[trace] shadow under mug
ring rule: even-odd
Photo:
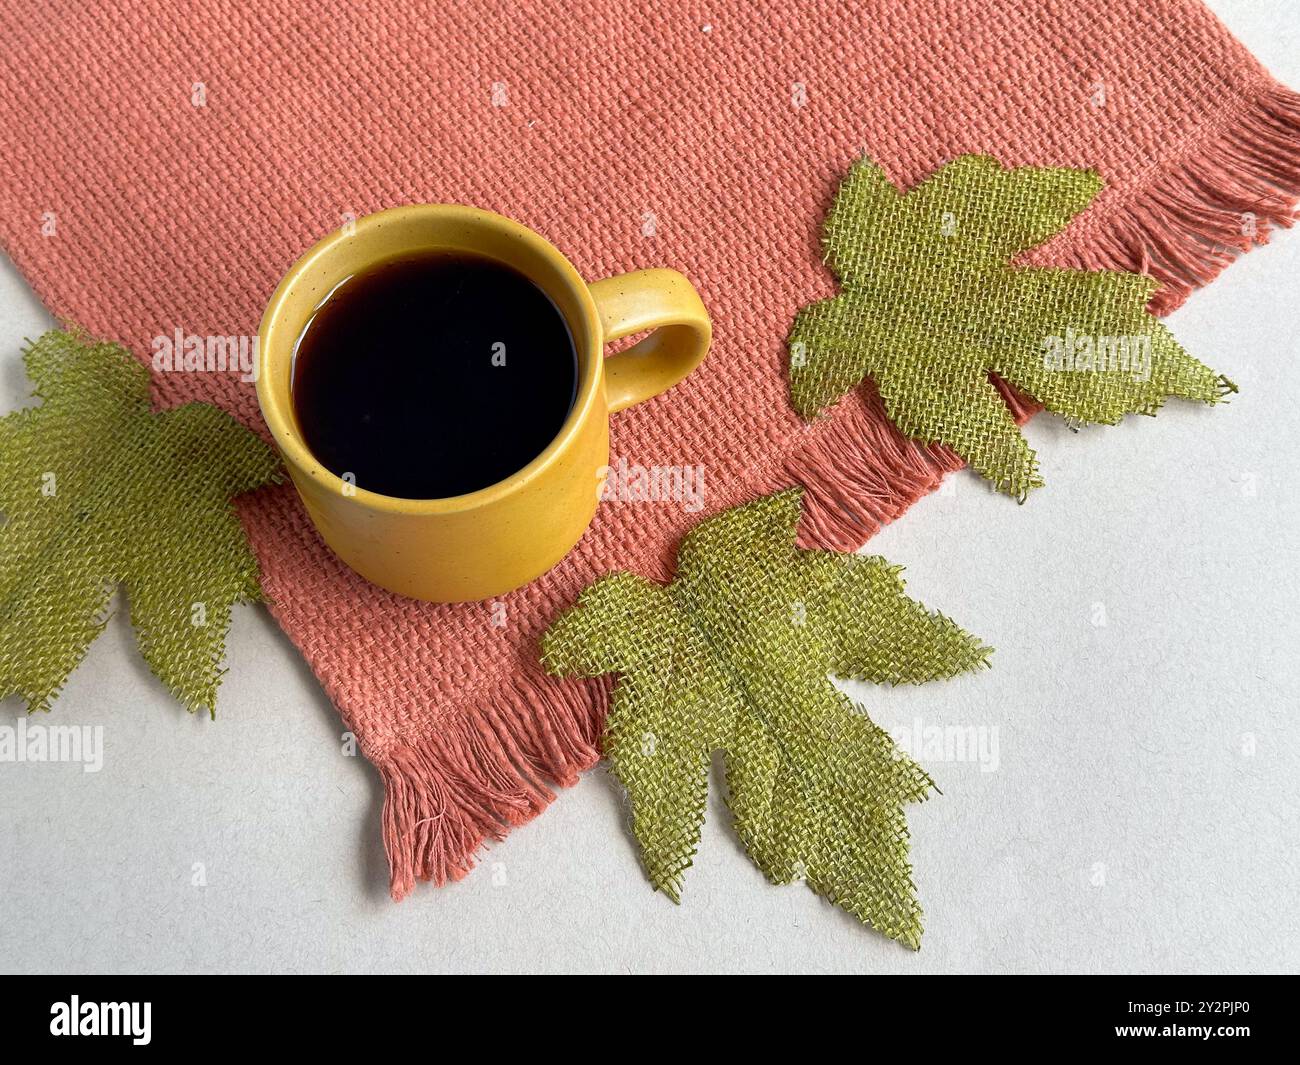
[[[564,256],[540,235],[501,215],[458,205],[413,205],[371,214],[321,240],[293,265],[272,296],[260,325],[257,391],[261,411],[309,515],[325,542],[347,565],[377,585],[403,595],[436,602],[474,601],[511,591],[547,571],[574,547],[595,514],[603,472],[608,468],[609,414],[650,398],[675,385],[698,365],[711,343],[711,323],[697,292],[682,274],[662,269],[638,271],[587,284]],[[477,252],[513,266],[544,290],[567,321],[577,354],[578,382],[575,402],[557,437],[527,465],[502,481],[461,496],[422,500],[384,496],[345,481],[313,457],[299,429],[290,392],[295,349],[307,323],[334,288],[354,274],[401,254],[433,248]],[[628,349],[606,359],[605,343],[646,330],[655,331]]]

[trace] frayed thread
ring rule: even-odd
[[[936,444],[927,445],[905,437],[889,421],[877,392],[868,380],[835,408],[835,419],[822,424],[807,445],[792,456],[760,491],[765,494],[798,484],[805,488],[803,513],[798,540],[799,547],[855,551],[884,526],[898,517],[920,498],[939,488],[945,474],[964,468],[965,462],[947,447]],[[991,377],[1019,425],[1041,408],[997,378]]]
[[[1274,227],[1294,225],[1296,201],[1300,196],[1300,94],[1275,84],[1254,97],[1250,105],[1165,172],[1163,176],[1080,236],[1078,251],[1061,265],[1145,273],[1162,282],[1149,305],[1152,312],[1164,316],[1182,304],[1191,292],[1215,279],[1239,254],[1266,243]]]
[[[962,460],[946,448],[920,444],[901,435],[886,418],[880,399],[868,381],[834,408],[834,420],[810,427],[810,438],[759,491],[763,494],[778,491],[793,483],[804,486],[803,514],[799,529],[798,546],[853,551],[920,497],[938,488],[944,473],[961,468]]]
[[[373,758],[386,787],[381,827],[390,867],[390,892],[395,901],[403,899],[421,879],[440,885],[461,879],[474,868],[476,852],[487,839],[502,840],[511,828],[534,818],[556,797],[548,785],[571,786],[600,759],[598,732],[607,708],[608,687],[597,682],[557,681],[536,668],[522,670],[494,703],[458,717],[414,743],[397,744]]]

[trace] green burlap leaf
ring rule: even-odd
[[[24,359],[41,404],[0,418],[0,620],[0,695],[20,694],[31,711],[46,710],[105,622],[105,613],[117,584],[125,583],[140,651],[153,671],[188,709],[214,709],[232,603],[259,597],[258,568],[228,498],[277,479],[278,459],[261,440],[219,409],[199,402],[161,413],[151,412],[149,372],[122,347],[52,330],[29,346]]]
[[[604,743],[605,755],[630,796],[635,834],[652,884],[677,901],[701,834],[712,752],[723,750],[735,830],[755,863],[774,884],[803,879],[816,891],[888,936],[915,948],[919,944],[921,915],[911,877],[904,803],[921,800],[932,785],[928,776],[896,747],[891,738],[830,683],[828,674],[892,684],[942,679],[986,664],[989,650],[950,621],[906,597],[898,569],[877,558],[797,549],[795,542],[802,493],[794,489],[732,509],[701,524],[686,537],[679,552],[677,577],[667,588],[624,572],[593,583],[544,636],[543,661],[555,673],[588,676],[619,672]]]
[[[1237,387],[1188,355],[1162,323],[1145,309],[1158,283],[1148,276],[1118,272],[1012,267],[1009,260],[1055,235],[1099,193],[1103,184],[1095,172],[1061,168],[1004,169],[991,157],[965,156],[945,166],[905,195],[868,159],[854,165],[837,194],[822,235],[828,262],[840,280],[840,295],[804,307],[790,333],[792,401],[800,414],[809,420],[868,377],[874,381],[889,417],[903,434],[926,443],[945,443],[1001,490],[1020,497],[1041,484],[1035,457],[989,376],[992,371],[1051,410],[1078,422],[1116,424],[1125,413],[1153,414],[1170,395],[1214,404]]]

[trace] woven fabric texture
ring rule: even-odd
[[[1196,0],[814,0],[808,3],[645,4],[619,0],[437,0],[423,5],[360,0],[345,9],[293,0],[0,1],[0,241],[50,309],[146,357],[156,335],[253,335],[276,281],[309,244],[354,216],[408,202],[458,201],[508,214],[552,239],[588,279],[655,265],[680,269],[698,286],[715,322],[713,353],[681,387],[612,418],[612,465],[705,468],[703,503],[607,500],[576,550],[545,577],[495,603],[443,607],[402,600],[365,584],[324,549],[289,487],[264,490],[239,503],[275,617],[304,654],[386,784],[383,829],[396,897],[424,877],[438,882],[465,874],[480,843],[533,816],[596,759],[610,682],[550,679],[537,663],[539,633],[600,574],[625,569],[666,584],[678,541],[702,517],[791,485],[804,485],[803,544],[854,549],[961,463],[949,450],[913,444],[889,427],[869,391],[854,390],[825,421],[808,429],[789,403],[785,340],[798,308],[836,291],[817,244],[821,220],[849,164],[865,153],[906,189],[958,154],[991,153],[1006,165],[1095,167],[1107,187],[1072,227],[1024,260],[1029,264],[1147,271],[1164,283],[1154,307],[1167,311],[1275,224],[1289,222],[1300,181],[1300,100],[1276,83]],[[204,397],[260,429],[253,387],[234,373],[157,373],[154,396],[164,406]],[[1243,211],[1257,222],[1243,237]]]
[[[993,372],[1047,408],[1076,422],[1116,424],[1126,413],[1154,414],[1170,395],[1214,404],[1236,387],[1188,355],[1165,326],[1145,309],[1157,282],[1142,274],[1009,266],[1010,259],[1055,235],[1093,200],[1102,186],[1095,172],[1065,168],[1005,168],[989,157],[965,156],[945,166],[904,196],[870,160],[856,164],[839,189],[826,222],[824,241],[828,263],[840,281],[840,294],[801,310],[790,337],[791,399],[804,418],[815,417],[868,376],[875,384],[891,422],[912,439],[945,444],[1001,490],[1022,498],[1041,484],[1036,460],[989,373]]]
[[[723,750],[733,827],[757,866],[777,885],[800,880],[887,936],[919,948],[922,920],[909,865],[905,804],[922,800],[933,784],[923,770],[827,679],[829,674],[891,684],[941,680],[984,665],[990,650],[949,620],[906,597],[899,569],[878,558],[796,548],[802,493],[796,489],[747,503],[706,521],[684,538],[675,580],[666,588],[627,572],[597,580],[543,638],[544,662],[560,674],[618,674],[604,741],[605,755],[632,802],[632,827],[653,885],[679,901],[684,875],[698,849],[713,751]]]
[[[257,565],[229,498],[278,480],[279,459],[268,445],[220,409],[196,402],[157,414],[149,408],[149,372],[120,345],[92,342],[67,332],[50,331],[28,347],[24,362],[41,403],[0,418],[0,579],[0,695],[21,694],[31,711],[46,710],[101,628],[118,583],[125,585],[140,652],[153,671],[188,709],[214,711],[232,603],[260,598]]]

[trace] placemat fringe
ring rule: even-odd
[[[894,520],[919,498],[938,488],[945,474],[963,468],[963,461],[944,446],[919,444],[901,435],[883,416],[880,398],[868,383],[836,407],[836,419],[784,464],[760,495],[799,484],[805,488],[799,546],[854,552],[883,526]],[[1017,422],[1023,422],[1039,408],[993,377]]]
[[[529,666],[506,687],[499,702],[440,723],[440,731],[426,734],[417,745],[401,744],[371,758],[385,784],[382,832],[390,867],[390,893],[396,901],[406,896],[420,879],[439,885],[461,879],[476,866],[476,852],[487,839],[502,840],[510,828],[534,818],[556,797],[548,785],[571,786],[599,760],[598,728],[607,710],[609,684],[601,681],[559,681]]]
[[[1300,94],[1271,82],[1241,111],[1200,142],[1158,179],[1097,225],[1074,262],[1061,264],[1092,269],[1120,269],[1146,273],[1162,282],[1149,307],[1163,316],[1180,306],[1194,290],[1214,280],[1240,253],[1267,242],[1274,226],[1293,226],[1300,189]]]

